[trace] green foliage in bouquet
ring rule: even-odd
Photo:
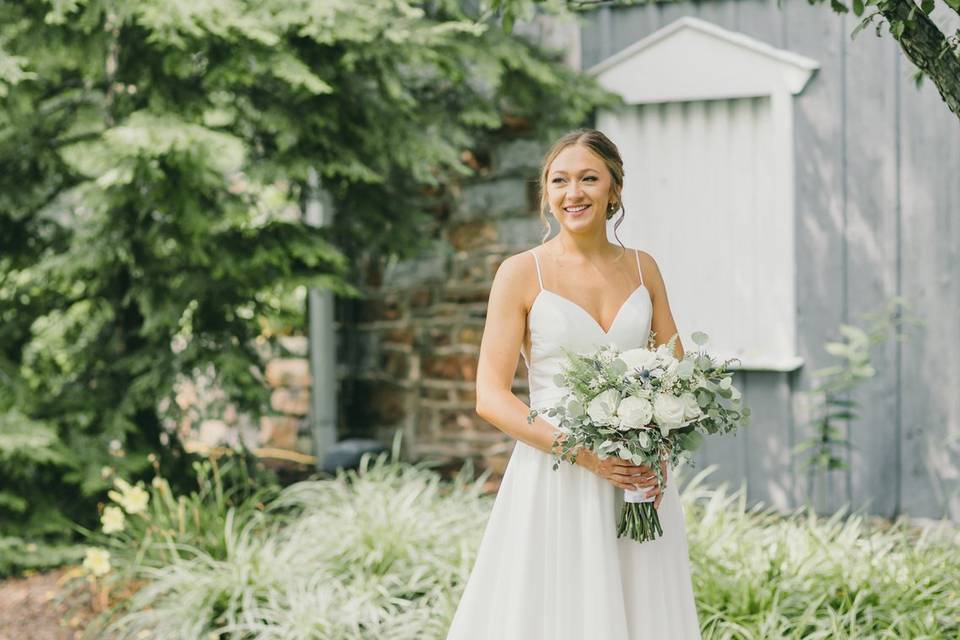
[[[684,450],[693,452],[702,442],[701,432],[707,434],[722,434],[749,424],[750,408],[742,405],[729,382],[731,360],[720,362],[702,350],[688,353],[680,363],[680,373],[690,376],[695,366],[703,374],[696,390],[696,403],[706,411],[696,422],[672,431],[676,445],[670,463],[674,465],[680,462],[679,455]],[[565,431],[592,424],[583,399],[592,398],[607,389],[617,388],[625,395],[641,392],[642,388],[640,381],[624,384],[624,375],[627,371],[626,364],[615,356],[616,350],[602,344],[597,353],[581,354],[564,349],[567,358],[563,371],[555,376],[554,383],[568,390],[568,402],[544,410],[532,409],[528,417],[529,423],[540,413],[559,418],[558,426]],[[618,430],[611,426],[595,430],[579,430],[577,436],[568,436],[556,443],[559,453],[554,462],[554,470],[558,467],[560,458],[576,463],[576,452],[583,447],[598,451],[607,437],[618,434]],[[694,332],[693,338],[698,347],[706,344],[708,337],[703,332]],[[673,354],[677,336],[673,336],[661,348]],[[631,449],[629,458],[643,461],[644,451]],[[647,383],[655,390],[660,387],[661,381],[647,378]],[[651,333],[647,348],[655,351],[655,336]]]
[[[748,422],[750,411],[741,405],[740,393],[732,384],[732,376],[727,368],[731,361],[719,363],[702,349],[708,338],[703,332],[696,332],[692,337],[701,350],[675,358],[676,334],[658,348],[652,333],[646,349],[617,350],[613,345],[603,344],[594,352],[578,354],[565,349],[567,360],[562,371],[555,376],[554,383],[568,391],[560,403],[545,410],[547,416],[558,417],[559,432],[554,443],[554,471],[563,458],[575,464],[579,448],[586,448],[601,458],[614,455],[638,465],[646,465],[654,471],[661,486],[665,484],[664,465],[676,466],[687,459],[701,443],[703,435],[726,433]],[[627,492],[617,532],[642,542],[663,534],[656,509],[633,492]],[[543,409],[532,407],[528,417],[530,423]]]
[[[495,136],[505,123],[526,122],[531,135],[572,127],[610,96],[525,40],[503,33],[453,1],[246,0],[150,0],[122,4],[108,0],[0,0],[0,294],[0,473],[0,536],[51,544],[61,540],[70,520],[92,527],[93,505],[111,486],[103,467],[132,480],[150,477],[148,454],[156,451],[165,477],[188,490],[191,461],[163,426],[180,418],[171,392],[176,378],[210,370],[238,410],[256,414],[268,401],[255,342],[266,322],[302,323],[303,288],[320,287],[348,297],[360,294],[348,255],[410,255],[435,236],[449,207],[445,185],[471,173],[462,152]],[[329,227],[313,228],[300,219],[314,169],[339,213]]]

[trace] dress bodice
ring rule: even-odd
[[[611,344],[620,350],[646,346],[651,327],[652,303],[649,292],[643,283],[637,255],[638,270],[641,274],[641,284],[624,300],[607,331],[583,307],[565,297],[543,288],[539,259],[535,251],[529,250],[536,260],[540,289],[532,304],[528,314],[528,323],[530,334],[530,356],[521,351],[527,366],[530,400],[530,406],[534,408],[546,408],[565,394],[565,390],[554,383],[553,377],[561,371],[566,361],[565,349],[575,352],[592,351],[604,344]]]

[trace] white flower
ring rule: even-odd
[[[666,375],[670,377],[675,377],[678,369],[680,365],[680,361],[673,358],[673,361],[668,364],[666,368]]]
[[[623,361],[627,366],[627,370],[640,369],[649,369],[656,365],[657,358],[655,353],[646,349],[640,348],[635,348],[623,352],[619,355],[619,359]]]
[[[684,380],[688,380],[694,376],[695,366],[692,360],[688,358],[686,358],[679,362],[677,372],[678,377]]]
[[[680,398],[666,393],[657,393],[654,399],[653,406],[654,417],[664,436],[671,430],[679,428],[683,425],[685,404]]]
[[[632,429],[639,429],[647,426],[651,421],[653,417],[653,407],[647,399],[633,396],[628,396],[621,401],[617,409],[617,414],[620,419],[621,428]]]
[[[594,422],[599,424],[610,423],[616,411],[619,400],[619,392],[615,389],[609,389],[595,396],[589,403],[587,409],[587,413]]]
[[[132,514],[140,513],[146,510],[147,505],[149,501],[149,495],[140,484],[133,486],[121,478],[117,477],[114,482],[119,491],[108,491],[108,497],[122,507],[127,513]]]
[[[95,576],[103,576],[111,570],[110,559],[110,552],[104,549],[96,548],[91,547],[87,549],[85,558],[82,566]]]
[[[679,397],[684,406],[684,419],[689,420],[700,417],[702,414],[702,410],[700,407],[694,394],[690,392],[685,392]]]
[[[101,519],[102,526],[104,534],[110,534],[124,530],[124,515],[122,510],[118,507],[110,505],[105,507]]]
[[[674,354],[674,350],[669,347],[667,342],[656,348],[656,354],[660,361],[664,366],[668,366],[677,360]]]

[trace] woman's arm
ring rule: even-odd
[[[659,346],[668,342],[671,337],[678,333],[677,328],[670,309],[666,288],[662,275],[656,262],[650,254],[640,251],[641,263],[644,273],[644,283],[648,284],[653,307],[652,314],[651,329],[655,334],[654,345]],[[681,360],[685,354],[679,335],[674,348],[675,356]]]
[[[524,252],[507,258],[501,264],[494,277],[489,297],[485,324],[480,347],[476,386],[476,411],[478,415],[512,437],[545,452],[551,452],[554,438],[560,431],[539,415],[531,424],[526,421],[530,408],[511,391],[526,327],[527,301],[530,290],[530,283],[535,281],[533,257]]]

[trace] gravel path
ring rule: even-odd
[[[72,594],[65,599],[64,594],[65,583],[73,574],[68,567],[54,571],[0,581],[0,640],[80,640],[80,632],[91,618],[96,614],[88,591]]]

